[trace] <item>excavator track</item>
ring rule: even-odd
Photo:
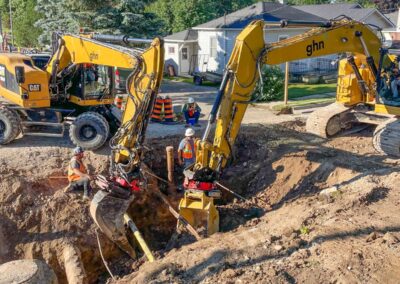
[[[351,108],[347,107],[342,104],[337,103],[333,103],[325,107],[323,107],[311,113],[307,120],[306,125],[306,132],[313,134],[323,138],[327,138],[332,136],[336,134],[348,126],[346,122],[346,114],[350,112]]]
[[[393,118],[379,125],[375,130],[373,138],[373,144],[375,149],[379,152],[386,155],[396,157],[400,157],[400,120],[397,118]]]

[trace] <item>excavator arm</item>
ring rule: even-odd
[[[59,82],[76,66],[80,64],[90,64],[129,69],[135,70],[141,66],[143,49],[133,49],[103,42],[103,35],[93,34],[84,35],[62,34],[55,34],[55,46],[53,54],[46,68],[46,72],[49,74],[50,80],[49,86],[52,94],[61,97]],[[114,100],[111,98],[104,98],[100,99],[95,102],[93,100],[85,102],[85,98],[80,98],[75,95],[70,95],[69,100],[78,105],[93,105],[110,104]],[[150,45],[155,47],[160,45],[159,39],[152,40],[148,39],[130,39],[130,42],[140,45]]]
[[[65,45],[59,48],[57,59],[52,59],[50,72],[59,73],[54,71],[69,67],[67,62],[80,63],[88,63],[134,69],[127,79],[127,95],[125,107],[123,112],[121,125],[116,133],[110,140],[111,153],[110,164],[110,173],[109,177],[97,176],[96,183],[102,190],[98,191],[91,202],[90,211],[92,217],[102,232],[111,240],[131,256],[135,258],[135,251],[126,235],[126,224],[131,228],[136,228],[134,234],[144,250],[151,254],[135,225],[126,212],[134,199],[133,192],[145,187],[145,180],[141,172],[140,166],[146,130],[162,78],[164,65],[164,50],[162,38],[155,38],[146,50],[131,50],[126,48],[118,47],[98,42],[91,39],[73,36],[64,36]],[[134,40],[138,43],[148,43],[148,40]],[[77,50],[80,50],[79,56],[75,55]]]
[[[224,81],[209,120],[209,125],[199,147],[197,166],[201,168],[208,167],[218,171],[224,166],[229,158],[245,112],[259,77],[258,73],[263,64],[274,65],[289,61],[309,58],[344,52],[355,54],[361,54],[372,57],[371,69],[376,68],[379,58],[379,50],[381,46],[381,41],[375,32],[369,26],[355,21],[343,20],[336,22],[327,23],[328,27],[315,28],[305,33],[270,44],[264,44],[263,31],[264,21],[256,21],[247,26],[238,36],[230,59],[226,67]],[[217,119],[213,145],[210,145],[207,139],[217,111],[220,111]],[[210,155],[204,155],[204,151],[208,151],[212,149]]]
[[[258,81],[259,75],[264,64],[274,65],[289,61],[345,52],[365,55],[370,70],[376,77],[377,73],[376,63],[379,57],[381,42],[375,31],[366,25],[349,19],[341,19],[317,24],[318,26],[305,33],[277,42],[265,45],[264,38],[264,29],[265,23],[261,21],[255,21],[249,24],[237,37],[231,56],[224,72],[223,79],[209,117],[208,124],[202,139],[197,141],[196,164],[185,171],[185,195],[180,204],[180,212],[194,227],[199,227],[202,218],[196,218],[196,214],[203,211],[207,217],[208,234],[212,234],[218,230],[219,217],[214,205],[213,195],[216,189],[215,182],[226,165],[232,154],[232,150],[246,110]],[[209,135],[215,123],[215,131],[213,142],[208,141]],[[283,25],[306,25],[303,23],[297,23],[283,22]]]

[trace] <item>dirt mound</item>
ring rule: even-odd
[[[304,133],[304,124],[301,120],[274,126],[249,125],[242,128],[235,147],[234,158],[222,176],[221,183],[246,197],[247,201],[240,200],[227,193],[218,202],[222,232],[199,242],[193,242],[193,238],[183,236],[172,245],[169,241],[175,229],[176,222],[166,207],[151,189],[161,189],[176,207],[182,194],[168,188],[165,184],[149,178],[150,189],[138,195],[129,212],[159,260],[152,264],[145,262],[143,258],[136,261],[131,260],[100,234],[103,252],[115,275],[128,275],[120,283],[145,283],[156,279],[161,282],[226,282],[240,280],[246,283],[268,279],[272,282],[324,282],[326,278],[333,281],[388,282],[400,273],[400,236],[398,207],[399,193],[395,190],[399,185],[398,162],[374,153],[371,141],[372,131],[367,129],[359,135],[341,137],[326,141]],[[54,269],[61,283],[66,283],[66,259],[81,262],[89,282],[107,282],[107,277],[98,250],[94,224],[88,212],[89,204],[81,201],[81,193],[65,194],[62,190],[67,181],[62,178],[70,156],[70,149],[66,147],[13,147],[0,149],[0,263],[16,259],[29,258],[43,259]],[[145,162],[154,173],[166,179],[165,145],[177,146],[181,137],[173,137],[166,140],[159,139],[147,141],[149,149],[145,156]],[[106,173],[108,166],[108,148],[98,153],[88,153],[87,161],[91,173]],[[175,165],[175,184],[182,182],[182,169]],[[72,268],[78,272],[73,275],[77,279],[81,276],[80,267]]]
[[[400,272],[400,237],[398,205],[399,193],[395,190],[399,185],[399,169],[396,162],[376,154],[371,145],[372,131],[367,129],[359,136],[341,137],[326,141],[304,133],[304,124],[300,121],[277,126],[246,126],[242,128],[235,149],[235,159],[225,172],[221,182],[248,199],[244,202],[227,195],[219,203],[222,232],[207,239],[169,251],[164,258],[152,264],[146,263],[135,272],[117,283],[171,282],[182,283],[191,282],[252,283],[268,279],[272,283],[301,282],[320,283],[330,279],[334,282],[391,282]]]
[[[76,260],[82,266],[85,277],[90,283],[98,280],[105,271],[99,252],[95,231],[96,227],[89,213],[89,203],[82,200],[82,192],[65,193],[63,189],[69,184],[64,173],[70,158],[70,148],[45,147],[41,149],[34,147],[30,148],[15,149],[11,148],[7,154],[19,152],[24,154],[14,159],[4,153],[4,148],[0,149],[1,153],[0,166],[0,263],[17,259],[32,258],[45,260],[56,273],[60,283],[67,283],[66,266],[66,258]],[[176,222],[162,201],[150,190],[139,194],[129,212],[152,249],[156,251],[165,247],[174,230]],[[99,233],[104,255],[107,260],[116,263],[111,267],[116,275],[125,274],[131,271],[130,266],[133,262],[105,237]],[[87,152],[85,158],[90,173],[107,175],[108,165],[108,158],[107,151],[103,150],[105,154]],[[149,177],[149,189],[158,190],[157,181]],[[179,200],[176,198],[171,201]]]

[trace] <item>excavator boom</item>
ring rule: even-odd
[[[255,21],[248,25],[238,36],[231,56],[226,68],[226,75],[221,85],[222,90],[218,95],[209,124],[213,123],[212,115],[216,116],[216,111],[219,111],[214,138],[214,142],[212,146],[208,144],[207,139],[210,132],[206,132],[200,144],[198,155],[200,159],[197,167],[209,167],[214,170],[220,170],[226,163],[229,158],[245,112],[259,77],[259,73],[263,64],[274,65],[294,60],[309,58],[344,52],[366,55],[372,57],[373,62],[378,62],[381,42],[375,31],[366,25],[355,21],[345,20],[332,21],[329,27],[314,28],[305,33],[269,44],[265,44],[263,35],[264,21]],[[209,155],[204,155],[202,151],[208,151],[213,149]]]
[[[134,199],[133,191],[139,190],[146,185],[141,172],[140,164],[142,156],[142,144],[144,140],[147,126],[162,79],[164,63],[164,51],[162,39],[156,38],[152,42],[149,48],[139,55],[135,55],[135,68],[127,80],[127,90],[128,94],[124,112],[122,116],[122,124],[115,135],[110,139],[111,155],[110,178],[98,177],[97,184],[102,188],[94,197],[91,203],[90,212],[92,217],[105,235],[131,256],[135,258],[135,252],[126,235],[125,225],[127,217],[126,212]]]

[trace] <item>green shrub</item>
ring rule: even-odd
[[[284,87],[284,80],[285,78],[284,73],[279,66],[265,66],[262,68],[263,88],[261,85],[261,81],[258,82],[254,93],[253,94],[253,99],[260,102],[270,101],[275,100],[279,100],[283,99]]]

